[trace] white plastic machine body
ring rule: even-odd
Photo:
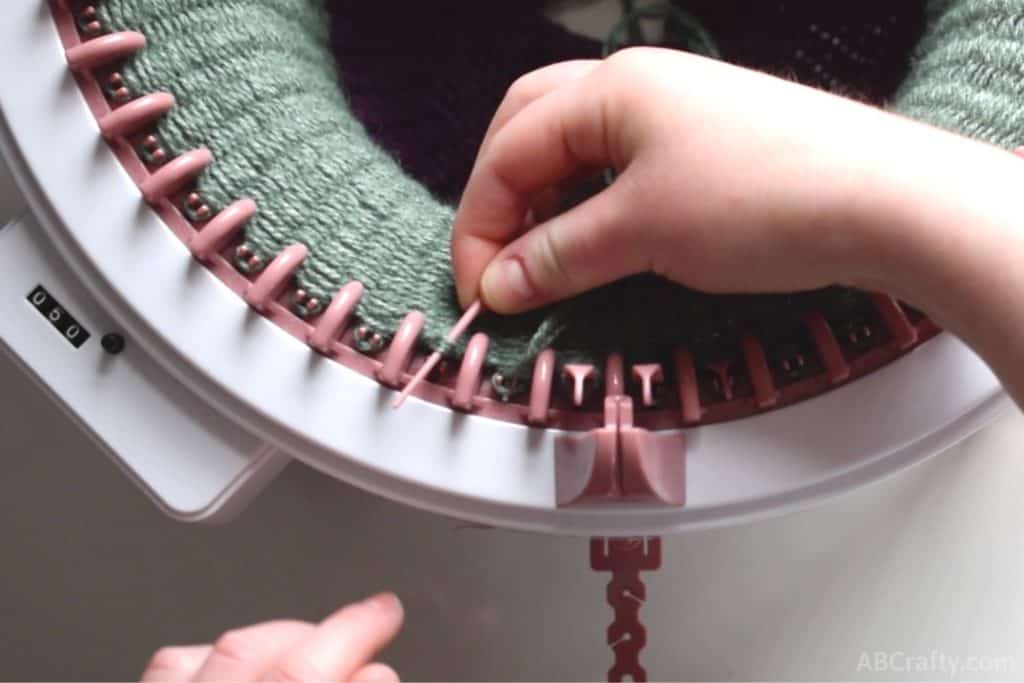
[[[679,509],[636,505],[559,509],[555,503],[554,430],[541,430],[452,411],[414,398],[400,411],[390,410],[391,391],[353,371],[325,359],[259,315],[197,262],[143,201],[138,190],[98,134],[97,126],[72,78],[49,12],[39,0],[10,0],[0,27],[0,147],[17,180],[29,210],[0,231],[0,344],[83,425],[168,514],[187,521],[216,521],[239,511],[292,457],[364,489],[431,511],[482,524],[578,535],[654,535],[775,513],[860,486],[934,454],[977,430],[1010,402],[987,367],[957,340],[945,333],[891,365],[835,391],[788,408],[734,422],[696,428],[687,432],[687,505]],[[77,349],[31,299],[40,286],[91,337]],[[123,334],[126,348],[116,356],[101,348],[104,333]]]

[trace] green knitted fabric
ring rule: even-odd
[[[893,99],[892,109],[911,117],[1004,147],[1015,147],[1024,143],[1024,0],[931,0],[928,8],[930,28],[918,47],[916,58],[910,75]]]
[[[199,190],[215,210],[245,196],[256,200],[260,211],[246,229],[246,243],[266,259],[295,241],[304,243],[311,253],[297,277],[303,288],[326,300],[350,279],[363,282],[368,291],[357,313],[363,324],[388,335],[411,308],[427,313],[423,342],[433,348],[443,347],[443,334],[457,317],[447,246],[453,209],[437,201],[369,138],[361,123],[349,112],[328,51],[325,0],[105,0],[100,7],[103,20],[113,30],[137,30],[147,35],[148,46],[122,69],[127,85],[136,92],[173,92],[178,104],[159,124],[159,136],[173,155],[204,145],[216,159],[199,180]],[[930,23],[911,74],[891,105],[900,112],[1002,145],[1015,145],[1024,126],[1024,0],[932,0]],[[563,356],[592,356],[614,348],[645,355],[659,353],[698,334],[691,324],[710,300],[648,278],[635,278],[545,311],[511,318],[489,317],[481,323],[492,336],[489,363],[500,368],[518,368],[553,341]]]

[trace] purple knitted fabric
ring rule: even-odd
[[[336,0],[332,7],[332,45],[338,64],[342,85],[352,109],[378,143],[400,161],[404,170],[431,190],[440,199],[454,204],[460,195],[471,170],[479,144],[494,113],[509,86],[518,77],[541,66],[570,59],[600,57],[601,43],[573,34],[547,20],[541,13],[542,1],[522,0],[507,3],[443,0],[376,3],[351,0]]]
[[[443,201],[456,202],[472,168],[478,145],[494,112],[509,85],[519,76],[553,62],[601,56],[601,43],[570,33],[542,16],[542,0],[473,3],[462,0],[410,0],[376,3],[336,0],[332,4],[332,44],[343,88],[353,109],[375,140],[398,160],[407,173],[421,182]],[[917,0],[870,0],[853,3],[812,0],[761,1],[757,0],[675,0],[675,4],[697,17],[715,37],[726,60],[875,103],[882,103],[905,78],[909,55],[924,27],[924,3]]]
[[[881,103],[894,92],[907,75],[910,54],[925,29],[925,2],[918,0],[859,0],[852,2],[821,0],[674,0],[676,5],[693,13],[716,38],[726,61],[789,77],[806,84],[875,103]]]

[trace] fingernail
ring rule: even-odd
[[[527,275],[521,259],[517,257],[509,257],[490,267],[485,271],[481,285],[485,298],[493,302],[518,303],[526,302],[535,297],[535,291]]]
[[[402,608],[399,599],[392,593],[381,593],[371,597],[364,601],[364,605],[370,608],[381,611],[401,611]]]
[[[371,664],[358,673],[357,677],[360,683],[398,683],[399,679],[396,673],[388,666],[381,664]]]

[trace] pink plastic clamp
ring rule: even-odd
[[[606,370],[605,425],[586,434],[558,437],[555,447],[556,491],[557,504],[561,507],[577,505],[631,502],[668,506],[682,506],[685,502],[685,435],[681,432],[651,432],[634,426],[633,400],[620,391],[624,384],[622,356],[613,353],[608,360]]]

